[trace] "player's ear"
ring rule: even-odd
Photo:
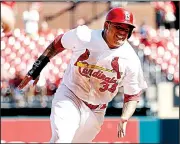
[[[104,23],[104,29],[108,30],[109,24],[107,21]]]

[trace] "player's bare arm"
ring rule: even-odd
[[[129,95],[125,94],[124,97],[124,103],[122,113],[119,124],[118,125],[118,137],[124,137],[126,134],[126,128],[127,122],[131,117],[135,111],[139,100],[139,98],[142,92],[141,91],[137,94],[133,95]]]
[[[62,35],[59,35],[46,49],[41,56],[37,59],[33,65],[32,69],[30,70],[29,71],[18,87],[20,89],[24,88],[29,82],[31,80],[35,80],[33,84],[34,85],[36,85],[39,79],[39,76],[42,70],[47,64],[47,63],[50,62],[51,57],[52,58],[56,55],[64,50],[64,48],[61,43],[61,41]]]
[[[53,45],[53,43],[51,43],[46,49],[43,53],[42,55],[47,56],[50,60],[52,58],[60,52],[60,51],[56,49]]]
[[[131,117],[136,109],[137,103],[139,102],[135,101],[131,101],[124,103],[122,113],[121,118],[127,120]]]
[[[131,117],[136,109],[137,103],[139,103],[135,100],[131,101],[129,101],[124,103],[121,117],[120,121],[118,125],[118,137],[124,137],[126,134],[126,127],[128,119]]]
[[[50,59],[57,55],[59,53],[63,51],[64,49],[60,41],[61,41],[62,35],[59,35],[46,49],[43,53],[42,55],[46,56]]]

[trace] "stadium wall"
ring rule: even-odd
[[[115,118],[106,117],[104,124],[103,124],[101,132],[98,134],[94,141],[94,142],[101,143],[99,142],[108,143],[117,143],[115,142],[124,143],[155,143],[178,144],[179,139],[178,120],[179,119],[159,119],[151,117],[142,117],[132,118],[129,122],[127,126],[127,135],[123,138],[119,139],[118,137],[117,139],[117,130],[118,118],[114,117]],[[12,118],[2,118],[1,123],[1,143],[6,142],[42,142],[40,143],[48,142],[51,136],[51,132],[49,119],[47,118],[38,117],[34,118],[30,118],[26,117],[27,118],[10,117]]]

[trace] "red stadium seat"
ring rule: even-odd
[[[162,71],[163,70],[167,70],[168,66],[168,63],[164,62],[161,64]]]
[[[169,65],[168,67],[168,71],[166,71],[170,74],[174,74],[175,72],[175,67],[173,65]]]
[[[165,51],[164,47],[160,46],[157,48],[157,53],[158,57],[163,57],[164,53],[165,55]]]
[[[172,57],[171,58],[169,62],[169,64],[174,66],[178,63],[177,62],[176,58]]]
[[[166,51],[163,57],[163,59],[165,62],[169,61],[171,57],[171,53],[168,51]]]

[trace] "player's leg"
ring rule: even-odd
[[[79,126],[80,120],[80,112],[77,105],[68,97],[66,96],[69,94],[67,89],[66,91],[66,87],[62,87],[61,89],[56,92],[55,96],[56,98],[56,95],[60,95],[60,98],[58,99],[54,99],[52,103],[52,106],[50,119],[51,123],[52,135],[50,142],[51,143],[71,143],[74,136]]]
[[[73,143],[89,143],[93,141],[93,140],[100,131],[104,120],[105,110],[93,111],[88,108],[84,103],[81,108],[81,120],[80,127],[79,127],[73,140]]]

